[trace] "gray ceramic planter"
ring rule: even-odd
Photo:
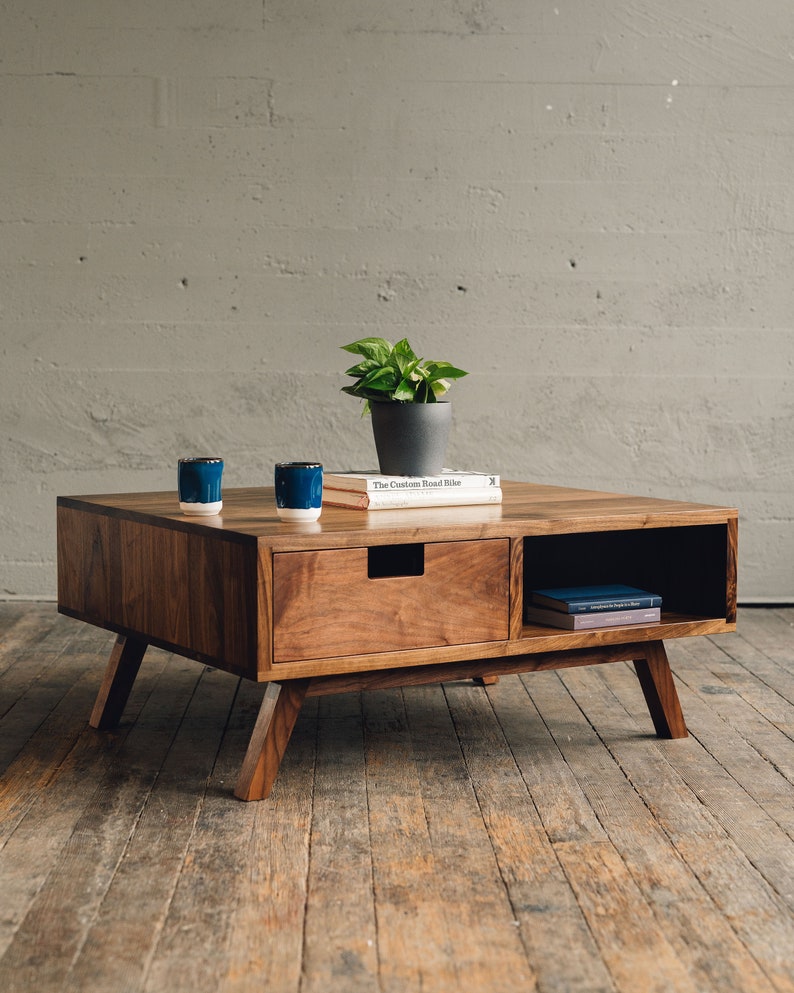
[[[384,475],[438,475],[444,466],[447,445],[451,423],[452,409],[450,403],[442,401],[428,404],[419,403],[371,402],[372,424],[380,470]]]

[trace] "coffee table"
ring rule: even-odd
[[[306,696],[472,678],[488,683],[505,674],[632,660],[658,736],[684,738],[687,731],[664,647],[664,639],[731,632],[736,626],[737,510],[730,508],[503,480],[502,505],[363,511],[325,507],[318,523],[282,523],[276,515],[273,488],[225,489],[221,516],[189,519],[180,513],[175,492],[58,497],[58,608],[61,613],[118,633],[89,723],[99,730],[118,724],[148,644],[267,685],[234,793],[245,801],[267,797]],[[619,582],[659,592],[664,599],[661,623],[571,631],[523,622],[524,593],[534,588]]]

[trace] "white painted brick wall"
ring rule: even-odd
[[[0,596],[48,597],[54,594],[54,507],[56,494],[172,488],[177,456],[194,451],[225,455],[228,485],[269,483],[274,460],[316,456],[335,468],[374,463],[369,425],[339,389],[347,363],[339,346],[363,334],[405,335],[429,358],[450,358],[473,373],[455,387],[456,414],[449,461],[517,478],[738,505],[740,509],[740,598],[794,601],[794,279],[794,7],[789,0],[437,0],[423,5],[402,0],[80,0],[6,0],[0,35],[0,483]]]

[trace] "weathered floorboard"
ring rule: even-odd
[[[226,816],[233,821],[239,817],[238,809],[254,807],[250,836],[242,842],[245,864],[239,886],[237,907],[229,936],[228,967],[218,988],[221,993],[259,993],[263,990],[299,991],[302,973],[315,770],[315,748],[317,721],[316,701],[309,701],[300,714],[269,800],[252,805],[233,800],[229,790]],[[257,714],[252,713],[249,731]]]
[[[52,604],[0,604],[0,988],[10,993],[190,991],[316,993],[539,990],[543,993],[711,993],[794,993],[794,609],[740,610],[738,634],[674,641],[666,646],[690,737],[674,740],[657,739],[639,680],[630,662],[505,677],[488,687],[462,682],[310,697],[302,708],[269,799],[250,805],[234,799],[235,785],[265,688],[156,649],[147,652],[118,727],[105,732],[88,727],[92,706],[104,674],[113,636],[57,615]]]
[[[569,814],[574,822],[585,815],[579,808],[580,791],[560,789],[568,773],[553,740],[524,689],[507,680],[485,693],[463,683],[446,686],[446,697],[459,734],[463,754],[513,912],[514,922],[541,990],[561,990],[604,993],[615,989],[560,861],[552,837],[548,834],[529,783],[541,786],[533,771],[536,765],[547,772],[556,793],[555,809]]]
[[[722,913],[719,902],[731,898],[731,875],[752,891],[756,876],[744,880],[745,861],[705,810],[701,812],[691,803],[691,795],[677,767],[684,751],[695,753],[702,750],[695,743],[687,749],[665,741],[660,749],[637,749],[629,733],[633,725],[628,711],[615,708],[616,701],[637,695],[630,672],[625,667],[620,692],[615,694],[617,667],[582,686],[575,677],[565,682],[572,703],[576,700],[606,746],[608,756],[600,749],[587,750],[598,762],[596,774],[585,774],[577,768],[586,754],[581,749],[569,754],[573,768],[587,793],[611,794],[611,802],[592,802],[608,835],[638,883],[660,927],[696,981],[696,989],[763,989],[764,975],[753,954],[736,933],[733,921]],[[708,859],[722,856],[731,869],[723,880],[719,869],[709,874]],[[676,816],[687,820],[679,835],[672,833]],[[765,901],[759,895],[759,912],[766,909]]]
[[[428,687],[404,689],[406,714],[420,785],[439,894],[447,911],[446,922],[450,951],[459,975],[459,988],[490,989],[495,993],[508,993],[516,988],[532,989],[535,984],[534,971],[526,958],[510,898],[500,874],[493,846],[464,760],[449,708],[443,695]],[[490,923],[477,941],[471,939],[483,926],[484,922]]]

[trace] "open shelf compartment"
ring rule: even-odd
[[[662,638],[665,625],[715,620],[731,623],[735,620],[735,582],[732,576],[733,563],[729,561],[730,549],[727,524],[707,524],[524,537],[523,596],[526,605],[533,589],[620,583],[658,593],[662,598],[662,622],[653,626]],[[526,638],[568,632],[536,624],[525,624],[521,635]],[[613,630],[639,630],[633,626]]]

